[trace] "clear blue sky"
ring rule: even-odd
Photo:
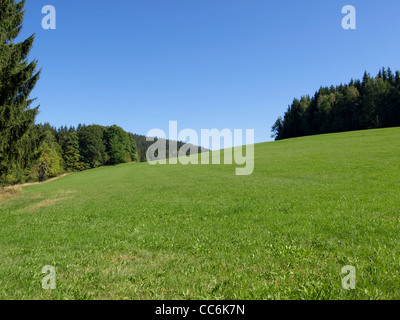
[[[39,66],[43,69],[41,78],[33,93],[41,107],[37,122],[50,122],[53,126],[85,124],[119,125],[128,131],[143,134],[154,128],[168,129],[168,120],[177,120],[179,128],[208,129],[255,129],[256,142],[270,141],[270,129],[277,117],[283,114],[294,97],[313,93],[322,85],[339,84],[361,76],[366,69],[374,76],[383,65],[400,70],[400,0],[364,0],[332,1],[310,0],[132,0],[28,0],[22,38],[36,32],[36,40],[30,57],[39,59]],[[357,30],[343,30],[341,26],[343,5],[353,4],[357,10]],[[55,6],[57,13],[57,30],[43,30],[41,8],[48,4]]]

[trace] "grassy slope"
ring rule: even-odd
[[[25,187],[22,196],[0,202],[0,298],[109,299],[173,299],[177,298],[244,299],[331,299],[378,299],[382,298],[399,299],[400,267],[400,187],[400,128],[308,137],[255,145],[256,162],[254,174],[250,176],[234,176],[234,167],[229,165],[153,166],[146,164],[133,164],[99,169],[71,175],[47,184]],[[41,289],[41,270],[44,265],[54,265],[57,271],[57,290],[52,292]],[[348,291],[342,290],[340,270],[346,265],[353,265],[357,271],[357,290]]]

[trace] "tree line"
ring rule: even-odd
[[[147,141],[146,136],[131,133],[127,132],[117,125],[108,126],[79,124],[76,128],[72,126],[63,126],[58,129],[47,123],[33,125],[24,138],[25,143],[21,143],[20,148],[16,149],[18,156],[15,161],[10,161],[0,174],[0,185],[7,185],[28,182],[40,182],[67,172],[76,172],[94,168],[132,162],[147,162],[146,154],[148,147],[155,141]],[[178,149],[185,143],[178,141]],[[198,147],[199,152],[208,151]],[[171,143],[167,139],[167,146]],[[169,152],[166,157],[169,158]]]
[[[16,147],[17,158],[3,162],[0,178],[2,184],[9,184],[22,183],[28,181],[42,181],[59,175],[65,172],[74,172],[106,165],[114,165],[133,161],[137,161],[137,154],[136,145],[132,134],[126,132],[121,128],[115,125],[107,127],[96,125],[79,125],[77,129],[64,127],[56,129],[48,124],[40,124],[31,126],[23,138],[23,143]]]
[[[110,165],[138,161],[146,161],[146,151],[153,142],[147,141],[145,136],[135,135],[125,131],[116,125],[109,126],[93,125],[78,125],[78,127],[62,127],[57,129],[48,124],[35,124],[39,106],[31,107],[35,100],[29,97],[40,76],[40,70],[37,70],[38,60],[28,61],[28,57],[34,41],[34,35],[18,43],[14,43],[22,28],[25,1],[1,0],[0,5],[0,185],[23,183],[29,181],[42,181],[65,172],[74,172],[106,165]],[[178,146],[183,146],[183,142],[178,142]]]
[[[103,165],[110,165],[138,160],[136,146],[133,135],[116,126],[104,127],[95,125],[66,128],[54,129],[48,124],[36,125],[35,121],[39,106],[31,107],[35,99],[29,97],[40,76],[40,72],[37,68],[37,60],[27,61],[34,41],[34,35],[18,43],[14,43],[22,28],[25,1],[3,0],[0,3],[0,185],[20,183],[27,181],[40,181],[56,176],[65,171],[78,171]]]
[[[351,80],[349,84],[342,84],[338,86],[322,87],[317,91],[313,97],[304,96],[299,99],[294,99],[292,104],[288,108],[283,117],[279,117],[272,127],[273,137],[277,140],[310,135],[359,130],[400,126],[400,71],[393,72],[390,68],[382,68],[376,77],[372,77],[366,71],[362,80]]]

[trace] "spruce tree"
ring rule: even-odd
[[[383,68],[376,77],[372,77],[365,71],[362,81],[358,80],[351,80],[348,85],[341,85],[334,87],[321,87],[312,98],[308,97],[302,99],[299,106],[299,100],[295,99],[292,105],[290,105],[283,118],[278,118],[272,128],[274,135],[277,140],[290,138],[299,136],[299,132],[303,135],[317,134],[331,132],[340,132],[345,131],[400,126],[400,71],[393,72],[390,68]]]
[[[38,107],[32,109],[30,106],[34,100],[29,98],[31,92],[37,83],[40,73],[36,71],[37,65],[37,60],[28,62],[27,58],[34,41],[34,35],[19,43],[14,43],[22,28],[25,0],[18,2],[14,0],[1,0],[0,5],[0,177],[9,174],[14,169],[16,169],[20,154],[19,150],[23,148],[23,141],[28,131],[33,127],[35,118],[38,112]]]
[[[84,165],[80,160],[81,157],[79,151],[79,140],[77,132],[76,133],[75,131],[70,133],[69,137],[66,143],[66,147],[64,153],[64,159],[68,170],[73,171],[79,171],[84,170],[85,166]]]
[[[400,72],[398,71],[396,71],[395,76],[395,83],[398,88],[400,85]]]
[[[388,79],[387,74],[387,72],[385,68],[383,66],[382,70],[383,80],[386,81]]]
[[[389,81],[391,85],[395,84],[395,77],[390,67],[387,69],[387,73],[388,81]]]
[[[362,88],[364,88],[366,84],[370,79],[370,75],[366,72],[368,71],[365,71],[363,77],[362,84]]]

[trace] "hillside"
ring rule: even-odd
[[[139,162],[145,162],[147,161],[146,157],[146,153],[149,147],[157,141],[157,138],[154,139],[154,141],[147,141],[147,137],[143,135],[133,134],[132,135],[137,147],[138,159]],[[210,150],[203,148],[199,146],[196,146],[198,153],[207,152]],[[167,158],[169,158],[169,146],[170,140],[166,139],[166,147],[167,145],[166,152]],[[185,143],[181,141],[176,141],[178,150],[182,147]]]
[[[305,137],[255,145],[255,168],[252,176],[235,176],[235,165],[167,165],[151,166],[147,163],[128,164],[91,170],[70,175],[45,184],[24,187],[21,193],[0,203],[0,299],[177,299],[400,299],[399,237],[400,225],[400,127]],[[55,266],[57,274],[57,290],[48,291],[41,289],[42,269],[46,265]],[[341,270],[346,265],[355,266],[357,273],[357,290],[343,290]]]

